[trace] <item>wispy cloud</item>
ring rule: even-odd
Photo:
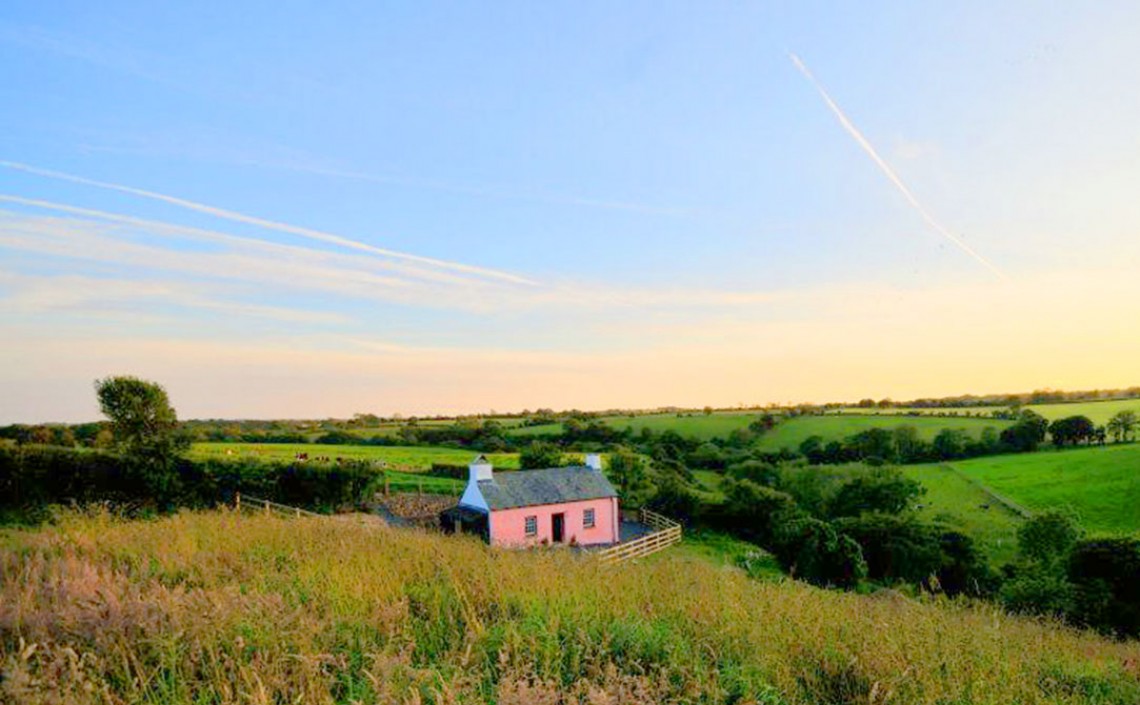
[[[577,206],[607,210],[625,211],[649,215],[676,217],[692,214],[692,208],[660,206],[625,200],[594,198],[541,191],[526,190],[504,185],[476,185],[436,179],[414,177],[402,175],[382,175],[349,170],[336,169],[293,162],[256,162],[255,165],[301,172],[322,176],[380,184],[404,186],[486,198],[527,201],[560,205]]]
[[[718,309],[744,309],[773,304],[780,296],[766,291],[731,291],[701,288],[616,286],[602,282],[562,279],[531,287],[518,287],[502,282],[475,279],[410,263],[273,242],[36,199],[0,194],[0,202],[63,213],[71,217],[36,215],[0,210],[0,246],[16,251],[133,268],[149,273],[164,272],[206,281],[228,281],[247,288],[286,293],[301,290],[365,301],[390,302],[420,308],[463,311],[487,315],[508,313],[589,311],[620,315],[622,311]],[[187,243],[209,244],[188,247]]]
[[[789,57],[793,64],[818,92],[827,106],[838,120],[841,125],[878,167],[931,229],[949,241],[980,264],[1003,280],[1007,280],[1008,276],[943,225],[925,208],[886,160],[882,158],[876,149],[847,116],[797,55],[790,52]]]
[[[350,319],[336,312],[302,310],[229,300],[203,294],[200,287],[166,280],[110,278],[75,275],[55,275],[33,276],[0,270],[0,286],[7,291],[0,299],[7,314],[42,316],[46,314],[65,313],[89,316],[118,313],[119,307],[139,310],[162,306],[212,311],[227,316],[251,317],[297,323],[343,323]]]
[[[471,275],[523,285],[535,285],[534,281],[511,273],[467,264],[406,253],[379,247],[315,229],[278,222],[139,188],[97,180],[9,161],[0,161],[0,167],[11,169],[39,176],[128,194],[177,206],[216,217],[332,244],[370,254],[413,262]]]

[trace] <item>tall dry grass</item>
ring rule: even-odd
[[[66,515],[51,529],[10,535],[0,545],[0,701],[15,703],[681,703],[1117,703],[1140,703],[1140,647],[1004,614],[987,606],[827,592],[799,585],[760,583],[697,559],[664,555],[642,564],[605,567],[568,552],[515,553],[489,549],[475,540],[361,526],[330,520],[240,516],[226,513],[188,513],[153,521],[127,523],[102,515]]]

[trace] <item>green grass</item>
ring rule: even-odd
[[[298,453],[308,453],[310,459],[320,456],[384,462],[388,468],[407,472],[426,471],[435,463],[466,465],[477,455],[472,450],[425,446],[371,446],[304,444],[271,444],[212,442],[193,444],[190,453],[191,458],[226,457],[230,458],[255,457],[267,460],[293,460]],[[492,453],[487,456],[495,467],[518,469],[518,453]]]
[[[745,428],[762,415],[758,412],[718,412],[708,415],[698,412],[687,413],[679,417],[676,413],[660,414],[648,414],[632,416],[625,415],[601,417],[599,420],[618,429],[630,428],[636,433],[647,427],[656,434],[671,430],[685,436],[706,440],[716,437],[727,437],[732,431]],[[560,423],[536,426],[516,428],[511,431],[512,435],[520,436],[561,433],[562,427]]]
[[[1025,407],[1051,420],[1077,415],[1085,415],[1098,425],[1104,424],[1115,414],[1124,410],[1132,410],[1140,414],[1140,399],[1127,399],[1123,400],[1111,400],[1030,405]],[[877,410],[848,407],[836,412],[841,414],[890,416],[917,413],[925,416],[957,414],[959,418],[981,414],[987,417],[993,411],[1004,410],[1008,407],[982,407],[935,409],[920,409],[900,408]]]
[[[696,489],[704,502],[719,503],[724,501],[725,496],[721,486],[723,479],[723,474],[710,470],[691,470],[697,485]]]
[[[923,465],[903,466],[899,468],[907,477],[919,481],[927,490],[919,501],[922,506],[917,512],[924,519],[945,521],[959,528],[974,539],[996,567],[1013,560],[1017,554],[1016,531],[1022,520],[1020,516],[991,499],[983,490],[941,465]]]
[[[776,451],[785,448],[795,451],[803,441],[814,435],[822,436],[825,442],[842,439],[872,428],[892,429],[901,426],[910,426],[915,428],[922,439],[931,440],[943,429],[962,429],[975,438],[988,426],[1000,430],[1011,422],[989,419],[922,417],[869,416],[841,414],[833,414],[823,416],[804,416],[785,420],[760,438],[760,446],[763,450]]]
[[[1067,508],[1075,512],[1086,529],[1093,532],[1134,533],[1140,531],[1140,443],[1057,451],[1047,450],[1034,453],[985,457],[953,463],[959,470],[1001,494],[1031,510]]]

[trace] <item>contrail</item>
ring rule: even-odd
[[[843,127],[874,162],[927,224],[935,231],[944,237],[1000,278],[1008,281],[1007,275],[936,220],[918,200],[890,165],[881,157],[873,146],[845,114],[803,62],[795,53],[789,53],[789,57],[794,65],[815,88]]]
[[[509,282],[516,284],[535,285],[536,282],[511,273],[396,251],[378,247],[326,232],[260,218],[172,196],[123,185],[100,181],[65,173],[43,169],[19,163],[0,160],[0,166],[48,178],[116,191],[166,203],[221,218],[300,236],[382,256],[426,264],[436,267]]]

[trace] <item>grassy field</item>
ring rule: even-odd
[[[475,539],[363,526],[337,520],[243,516],[225,513],[192,513],[126,524],[103,516],[64,515],[54,527],[0,535],[0,701],[33,705],[62,702],[185,705],[201,703],[497,703],[504,705],[575,703],[755,703],[793,705],[860,703],[911,705],[1003,703],[1133,705],[1140,700],[1140,644],[1117,642],[1000,612],[995,607],[939,600],[913,601],[895,593],[867,596],[820,590],[790,581],[759,581],[679,550],[612,567],[566,550],[508,552],[489,548]]]
[[[901,426],[913,426],[921,437],[930,441],[942,430],[948,428],[965,430],[970,436],[977,437],[987,425],[1000,431],[1011,422],[989,419],[926,417],[913,417],[895,418],[889,415],[880,416],[836,415],[807,416],[788,419],[760,438],[760,446],[766,450],[775,451],[785,448],[796,450],[802,442],[812,435],[822,436],[826,441],[839,440],[872,428],[892,429]]]
[[[389,468],[406,472],[426,471],[434,463],[466,465],[475,457],[476,452],[461,449],[421,446],[370,446],[303,444],[268,444],[213,442],[193,444],[189,455],[194,458],[225,457],[256,457],[269,460],[293,460],[298,453],[308,453],[310,458],[323,456],[382,462]],[[518,454],[510,453],[492,453],[487,456],[495,467],[517,469],[519,465]]]
[[[986,457],[953,463],[956,468],[999,493],[1033,511],[1057,507],[1073,509],[1086,529],[1093,532],[1134,533],[1140,531],[1140,444],[1122,445]]]
[[[974,539],[996,568],[1013,560],[1017,554],[1016,531],[1022,520],[1019,515],[992,500],[983,490],[941,465],[923,465],[901,466],[900,470],[908,477],[920,482],[928,490],[919,501],[923,505],[918,514],[926,519],[946,521],[960,528]]]
[[[648,414],[633,416],[603,416],[599,420],[616,428],[631,428],[635,433],[646,427],[655,433],[672,430],[682,435],[705,439],[728,436],[733,430],[745,428],[762,415],[757,412],[718,412],[708,415],[699,412],[695,412],[690,415],[679,416],[675,413],[663,414]],[[546,424],[538,426],[516,428],[512,430],[512,435],[521,436],[560,433],[562,429],[561,424]]]
[[[1114,415],[1120,411],[1131,410],[1140,414],[1140,399],[1127,399],[1115,400],[1029,405],[1023,408],[1031,410],[1050,420],[1077,415],[1084,415],[1097,424],[1104,424]],[[988,416],[992,411],[1005,409],[1005,407],[980,407],[956,409],[914,409],[904,408],[873,410],[852,407],[841,410],[837,413],[845,414],[890,416],[917,413],[930,416],[937,413],[952,414],[956,413],[961,417],[967,414],[974,415],[980,414]]]

